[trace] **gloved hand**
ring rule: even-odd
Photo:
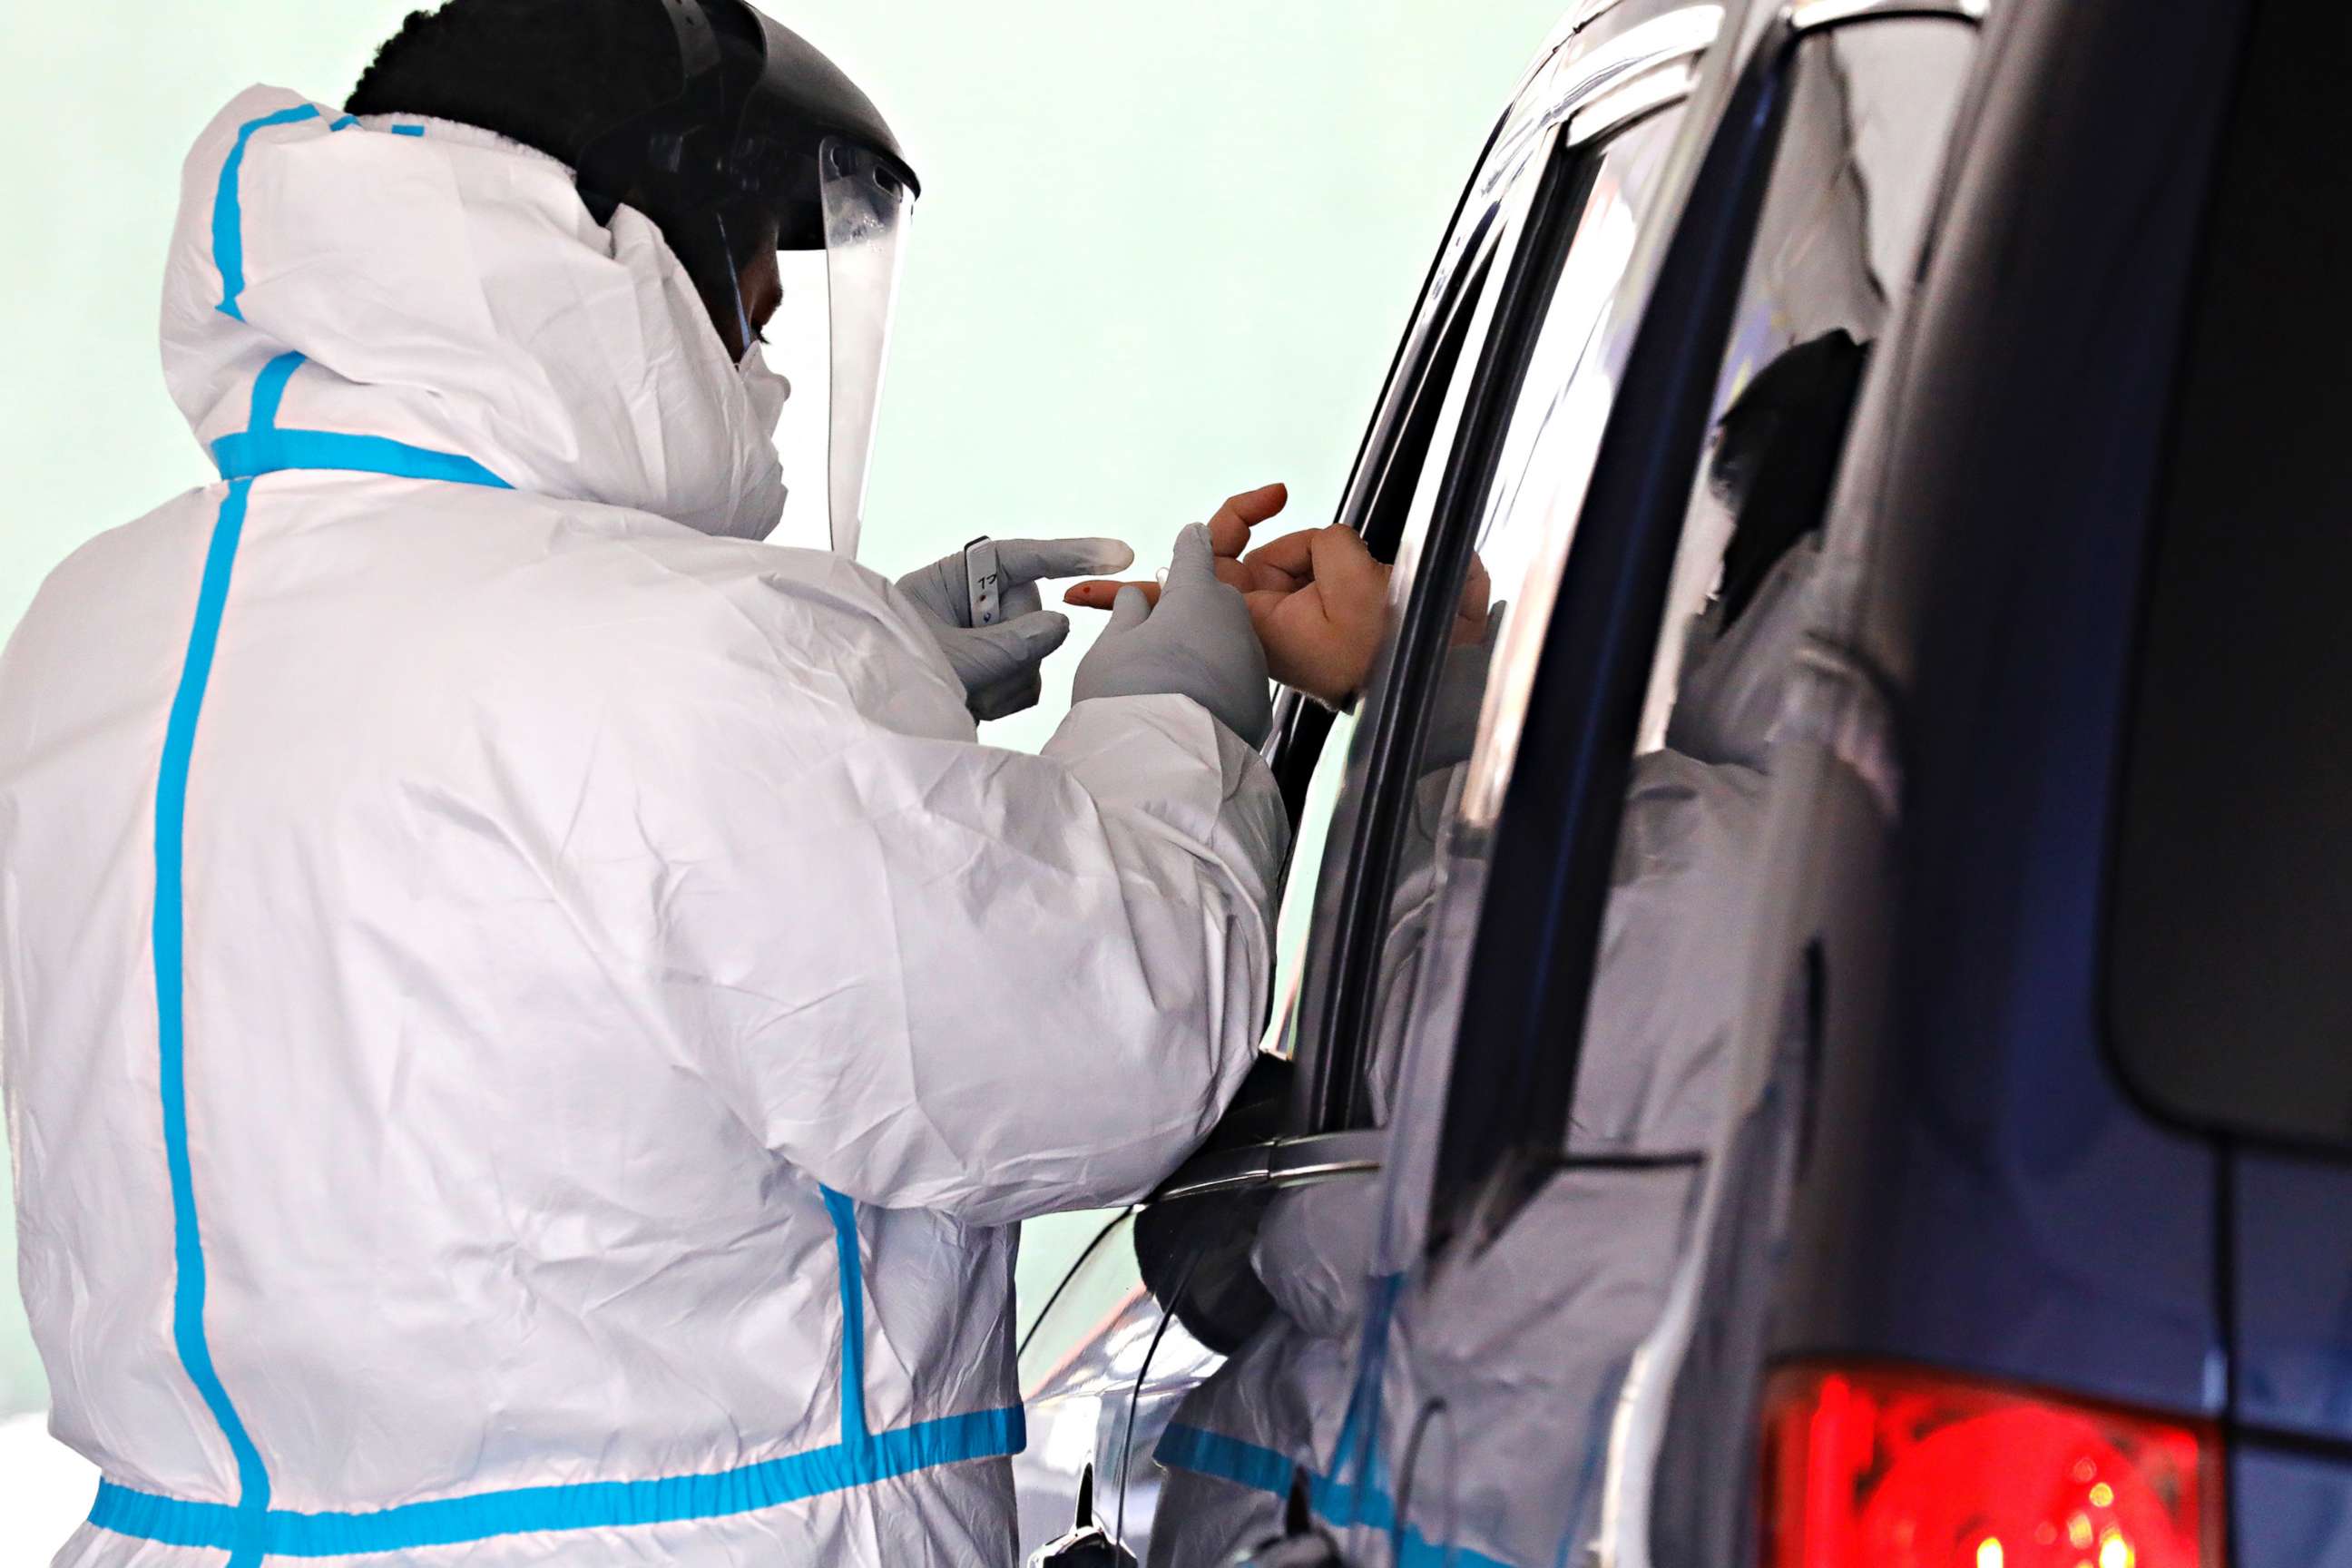
[[[1387,633],[1391,566],[1373,558],[1359,536],[1342,524],[1295,532],[1249,549],[1252,528],[1280,513],[1286,501],[1286,488],[1276,483],[1231,497],[1208,523],[1217,575],[1244,593],[1275,679],[1335,709],[1351,704],[1369,675]],[[1480,639],[1486,628],[1490,585],[1485,566],[1475,556],[1467,572],[1452,636],[1454,646]],[[1066,603],[1107,609],[1122,584],[1108,580],[1075,584],[1065,595]],[[1146,597],[1157,595],[1154,584],[1141,584]]]
[[[1118,591],[1106,626],[1073,678],[1073,701],[1111,696],[1174,694],[1191,697],[1252,747],[1262,746],[1272,725],[1267,660],[1242,593],[1217,578],[1208,528],[1195,523],[1180,533],[1168,577],[1154,604],[1140,586],[1128,584]]]
[[[1003,718],[1034,706],[1041,694],[1041,663],[1068,637],[1067,616],[1043,609],[1038,580],[1125,569],[1133,561],[1133,550],[1118,541],[1095,538],[1045,541],[1001,540],[994,542],[1001,580],[1000,619],[993,626],[973,628],[962,552],[954,552],[898,580],[898,586],[924,612],[934,636],[967,691],[967,707],[979,721]]]

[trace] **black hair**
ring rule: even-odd
[[[1726,626],[1738,619],[1783,554],[1821,527],[1871,348],[1841,328],[1786,350],[1757,374],[1718,421],[1718,439],[1707,482],[1735,515],[1735,531],[1725,557],[1720,594]]]
[[[681,87],[677,38],[661,6],[647,0],[447,0],[436,10],[413,12],[382,46],[345,101],[345,111],[356,115],[404,113],[453,121],[495,132],[575,167],[592,141],[622,121],[675,98]],[[634,194],[631,199],[657,226],[691,275],[723,339],[735,331],[735,278],[760,243],[766,215],[730,201],[713,211],[675,212]]]
[[[597,133],[677,94],[680,79],[677,38],[658,6],[643,0],[449,0],[436,10],[413,12],[379,49],[343,106],[352,115],[405,113],[450,120],[489,130],[572,165]]]

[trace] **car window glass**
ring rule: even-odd
[[[1444,452],[1460,407],[1455,384],[1467,373],[1465,348],[1485,331],[1485,300],[1496,225],[1491,213],[1477,222],[1463,254],[1470,269],[1458,290],[1446,289],[1439,304],[1452,306],[1439,321],[1425,361],[1405,367],[1405,382],[1388,394],[1400,406],[1388,447],[1367,454],[1378,468],[1359,527],[1375,558],[1391,561],[1408,521],[1418,477],[1433,450]],[[1332,829],[1342,805],[1358,718],[1352,711],[1301,715],[1324,723],[1296,725],[1294,732],[1322,733],[1305,784],[1297,794],[1290,859],[1278,909],[1272,1009],[1261,1048],[1289,1058],[1297,1051],[1302,982],[1311,967],[1318,913],[1333,896],[1325,880]],[[1300,766],[1297,758],[1286,757],[1286,771]]]
[[[1710,1125],[1721,1037],[1708,1020],[1729,1010],[1732,941],[1780,699],[1802,632],[1821,520],[1859,379],[1894,296],[1909,278],[1977,35],[1959,22],[1908,20],[1863,23],[1811,37],[1796,48],[1788,109],[1718,368],[1709,435],[1696,470],[1646,689],[1568,1120],[1570,1153],[1688,1152]],[[1507,604],[1478,743],[1439,830],[1440,900],[1412,1010],[1412,1133],[1391,1146],[1391,1226],[1382,1242],[1387,1262],[1403,1268],[1419,1249],[1466,984],[1526,701],[1565,551],[1538,549]],[[1574,511],[1591,460],[1587,453],[1544,505]],[[1507,539],[1517,517],[1490,521],[1486,538]],[[1566,428],[1548,439],[1591,443],[1597,437]],[[1509,546],[1482,542],[1482,554],[1510,560]],[[1516,512],[1538,492],[1530,482],[1513,500]]]
[[[2107,1008],[2119,1063],[2131,1081],[2166,1110],[2199,1124],[2341,1151],[2352,1149],[2352,970],[2343,950],[2352,921],[2352,732],[2339,714],[2352,669],[2343,611],[2352,582],[2352,471],[2341,453],[2352,393],[2340,361],[2352,329],[2345,281],[2352,229],[2339,189],[2347,140],[2335,94],[2350,51],[2340,13],[2293,3],[2258,8],[2223,153],[2175,417],[2173,461],[2156,530],[2115,879]]]
[[[1496,266],[1533,192],[1531,180],[1524,189],[1501,194],[1482,224],[1483,237],[1423,373],[1412,390],[1399,440],[1381,466],[1366,508],[1361,531],[1374,558],[1391,563],[1424,531],[1433,500],[1433,470],[1441,470],[1453,447],[1492,322],[1504,270]],[[1318,1024],[1317,992],[1331,967],[1331,942],[1339,911],[1350,902],[1355,827],[1366,804],[1365,703],[1360,700],[1337,721],[1318,764],[1324,818],[1310,828],[1302,813],[1301,836],[1314,832],[1318,856],[1307,873],[1304,845],[1294,845],[1291,873],[1297,887],[1284,897],[1295,964],[1283,992],[1287,1011],[1276,1021],[1283,1049],[1297,1057],[1309,1073],[1318,1068],[1312,1048]],[[1399,571],[1389,594],[1392,615],[1407,572]]]
[[[1550,270],[1549,302],[1530,342],[1513,346],[1507,362],[1484,365],[1477,374],[1517,378],[1520,386],[1493,480],[1471,510],[1476,535],[1465,593],[1449,595],[1433,612],[1452,622],[1422,655],[1436,666],[1409,683],[1400,667],[1408,660],[1406,607],[1415,603],[1415,577],[1444,552],[1429,535],[1445,462],[1424,464],[1390,591],[1391,626],[1375,669],[1374,692],[1417,684],[1422,696],[1417,748],[1400,792],[1392,855],[1386,865],[1366,868],[1370,889],[1361,907],[1377,910],[1379,963],[1360,1014],[1364,1026],[1335,1034],[1334,1044],[1351,1049],[1353,1123],[1379,1124],[1387,1119],[1396,1079],[1398,1034],[1423,952],[1434,903],[1437,826],[1458,806],[1466,760],[1484,705],[1485,672],[1554,529],[1572,514],[1611,395],[1607,374],[1597,368],[1598,348],[1643,216],[1656,199],[1681,115],[1671,108],[1627,127],[1601,143],[1556,150],[1550,175],[1569,204],[1557,250],[1538,261]],[[1367,762],[1360,731],[1355,772]]]
[[[1263,1044],[1265,1048],[1288,1057],[1297,1049],[1297,1006],[1301,979],[1306,970],[1310,931],[1331,822],[1339,799],[1356,722],[1351,711],[1336,716],[1311,773],[1294,835],[1288,881],[1283,891],[1276,929],[1274,1009]]]

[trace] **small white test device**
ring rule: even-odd
[[[980,627],[995,624],[1001,616],[1001,575],[993,540],[983,535],[967,543],[962,552],[971,626]]]

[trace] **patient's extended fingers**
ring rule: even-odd
[[[1209,521],[1212,548],[1219,557],[1239,557],[1248,546],[1251,528],[1280,513],[1287,501],[1286,485],[1275,483],[1231,496]]]

